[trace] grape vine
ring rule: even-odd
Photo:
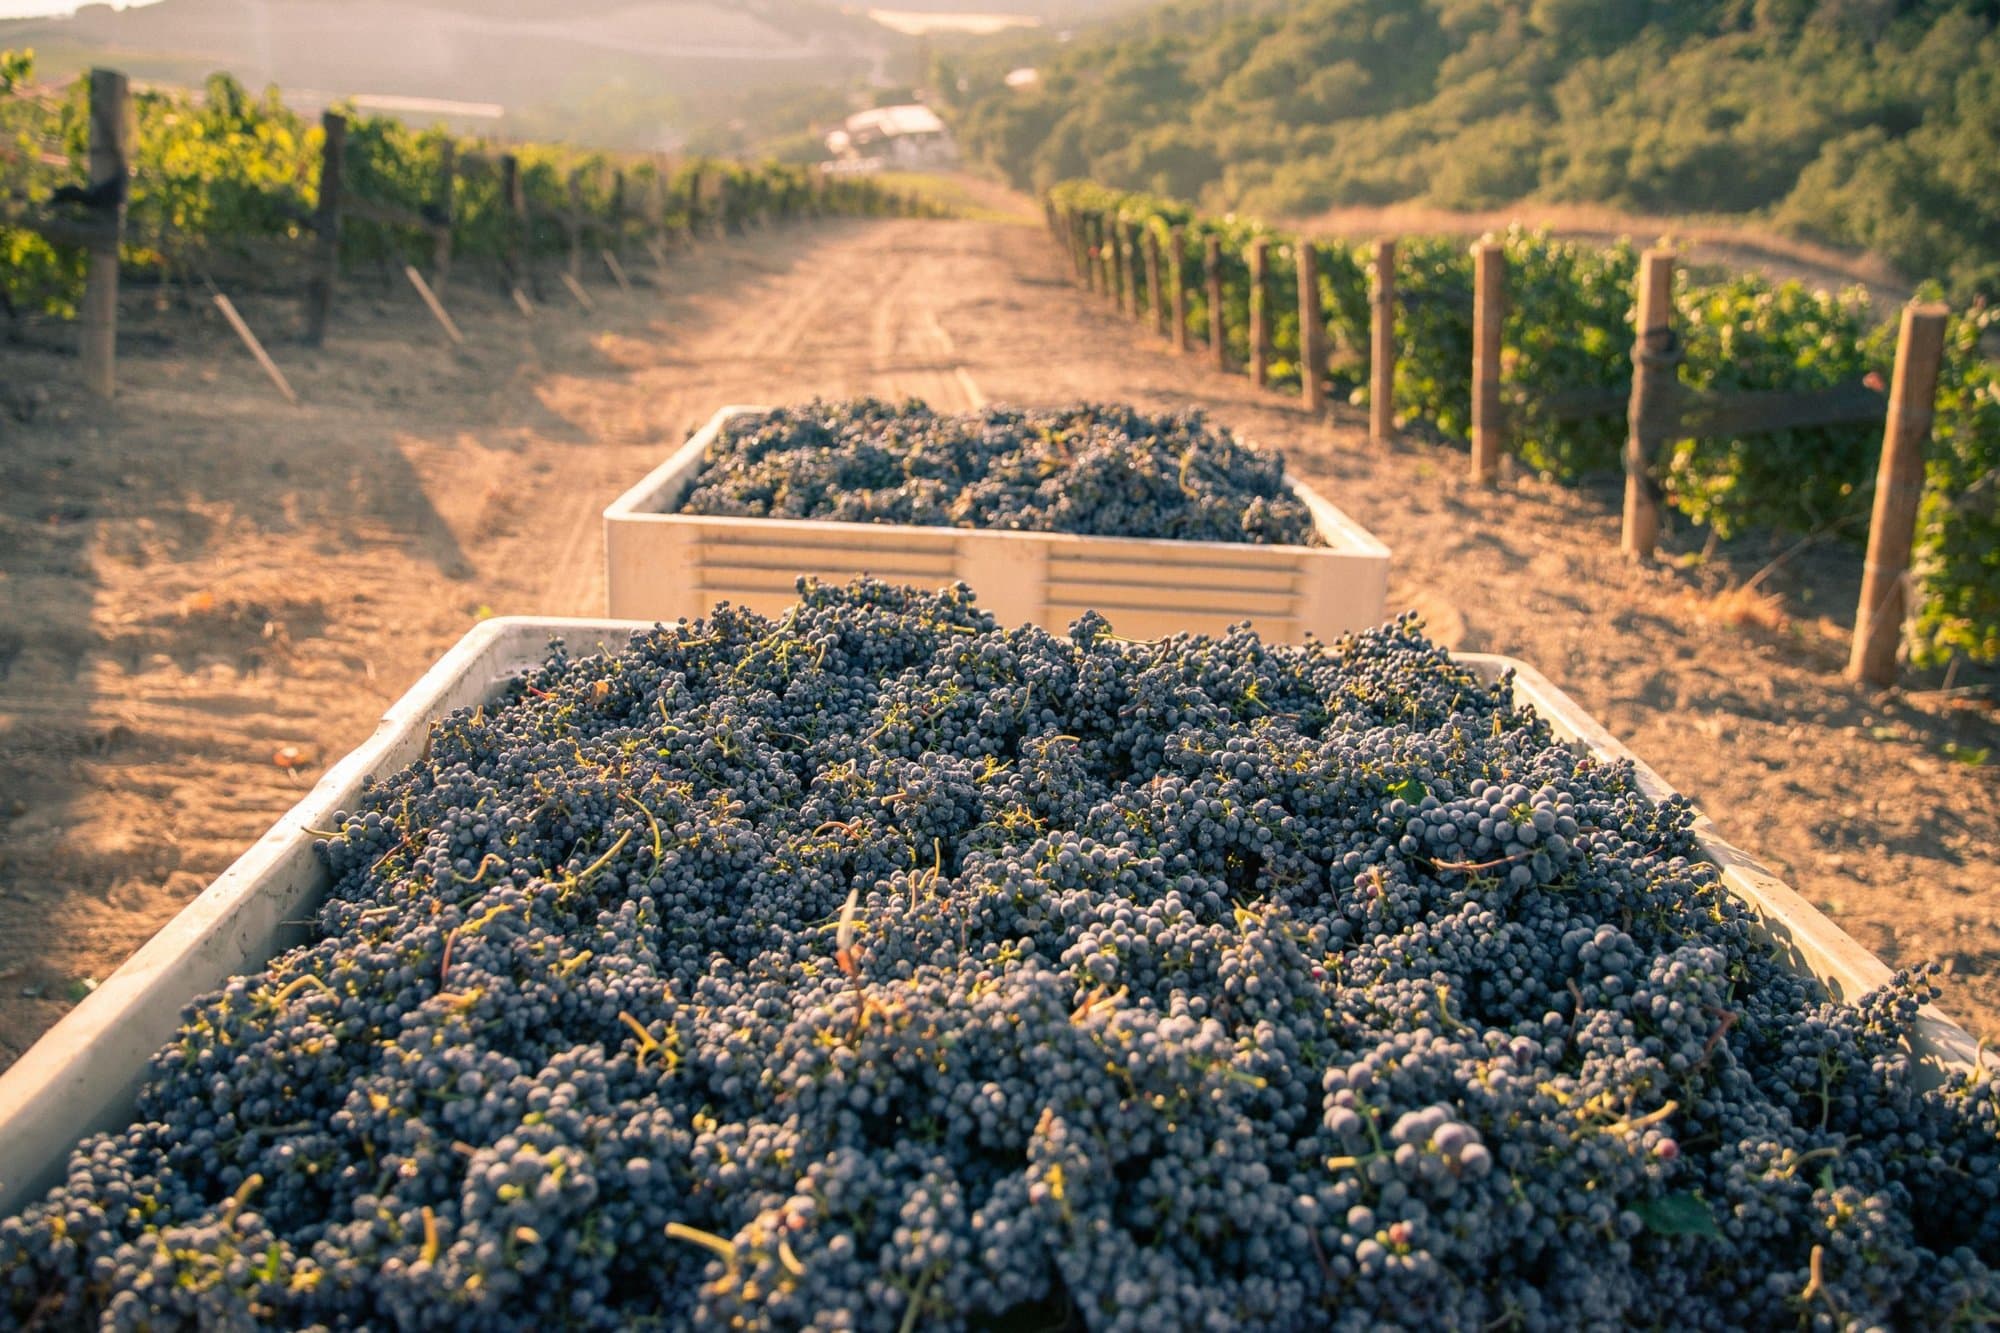
[[[1626,426],[1618,417],[1578,420],[1552,412],[1547,396],[1555,391],[1614,389],[1629,383],[1636,253],[1628,244],[1601,249],[1515,228],[1499,236],[1508,264],[1507,311],[1503,328],[1503,383],[1516,404],[1509,445],[1529,468],[1566,483],[1616,469]],[[2000,482],[2000,366],[1981,352],[1980,336],[2000,312],[1976,309],[1953,318],[1914,560],[1918,602],[1912,622],[1912,655],[1920,663],[1939,664],[1955,655],[2000,662]],[[1806,391],[1889,377],[1896,327],[1875,323],[1860,292],[1824,293],[1754,275],[1695,271],[1676,287],[1676,321],[1686,350],[1681,379],[1692,389]],[[1673,449],[1662,477],[1670,506],[1725,537],[1757,525],[1808,531],[1837,524],[1859,534],[1871,503],[1881,428],[1862,424],[1684,441]],[[1269,244],[1274,386],[1297,389],[1299,346],[1294,249],[1302,239],[1240,216],[1208,217],[1177,201],[1068,181],[1049,194],[1054,206],[1106,214],[1169,238],[1169,228],[1183,227],[1191,343],[1206,343],[1209,319],[1202,264],[1206,239],[1222,241],[1226,339],[1231,363],[1241,366],[1248,351],[1247,242],[1262,236]],[[1395,391],[1399,413],[1448,440],[1463,441],[1470,427],[1474,265],[1467,245],[1452,237],[1414,237],[1398,243]],[[1370,257],[1365,247],[1314,240],[1330,355],[1316,373],[1356,404],[1367,401]]]

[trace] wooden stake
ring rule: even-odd
[[[329,111],[322,114],[323,145],[315,223],[316,240],[314,265],[307,287],[305,342],[314,348],[323,345],[328,328],[333,294],[338,279],[341,232],[341,206],[346,119],[338,113]]]
[[[456,151],[454,142],[448,138],[442,142],[438,188],[440,227],[434,237],[432,289],[441,295],[449,279],[453,254],[452,243],[455,212]]]
[[[406,264],[404,270],[406,276],[428,308],[455,345],[463,345],[464,337],[443,306],[433,290],[414,266]]]
[[[227,296],[217,291],[213,296],[214,303],[272,382],[291,405],[298,406],[299,400],[286,378],[240,315]]]
[[[1248,264],[1249,372],[1253,385],[1259,388],[1267,387],[1270,344],[1270,321],[1267,286],[1268,240],[1257,236],[1249,244],[1247,255]]]
[[[660,240],[650,236],[646,242],[648,252],[660,273],[665,274],[669,268],[669,263],[664,246]]]
[[[1472,397],[1471,477],[1475,485],[1490,487],[1496,485],[1503,427],[1501,392],[1501,366],[1506,270],[1505,254],[1501,244],[1483,241],[1473,247],[1475,266],[1474,354]]]
[[[1220,238],[1211,234],[1205,238],[1204,260],[1207,296],[1210,352],[1216,370],[1227,371],[1229,367],[1223,294],[1222,252]]]
[[[533,244],[532,218],[528,210],[517,157],[511,153],[501,157],[503,200],[513,219],[507,246],[507,268],[515,290],[531,292],[539,298],[540,290],[536,283],[532,266]]]
[[[1317,416],[1326,409],[1325,376],[1327,364],[1326,329],[1320,301],[1316,250],[1310,239],[1302,236],[1296,243],[1300,336],[1300,372],[1303,406],[1308,413]]]
[[[1121,222],[1119,227],[1122,252],[1124,256],[1126,281],[1124,309],[1127,316],[1135,321],[1140,317],[1141,285],[1141,247],[1136,225]]]
[[[569,244],[568,272],[572,278],[580,280],[582,273],[582,251],[584,224],[584,209],[580,179],[576,172],[572,172],[567,180],[569,208],[565,223],[568,232]]]
[[[649,251],[663,270],[666,266],[663,256],[669,235],[667,221],[669,206],[667,187],[667,160],[662,156],[655,156],[648,194],[648,208],[653,233],[647,241]]]
[[[106,69],[92,69],[89,76],[89,184],[93,191],[108,191],[112,201],[102,209],[115,225],[108,240],[92,244],[87,253],[86,283],[82,311],[82,360],[85,389],[95,397],[108,400],[115,395],[119,261],[125,218],[131,136],[128,80],[123,73]]]
[[[1144,259],[1146,282],[1146,305],[1156,333],[1163,335],[1167,333],[1166,313],[1162,300],[1161,250],[1157,230],[1148,224],[1144,230]]]
[[[1175,351],[1184,353],[1187,349],[1187,300],[1185,250],[1186,234],[1184,226],[1174,226],[1169,233],[1169,283],[1171,291],[1171,334]]]
[[[566,288],[585,311],[595,310],[595,303],[575,276],[565,270],[559,276]]]
[[[1672,324],[1672,290],[1675,256],[1671,250],[1647,250],[1642,259],[1633,358],[1634,372],[1628,411],[1628,436],[1624,451],[1625,481],[1621,549],[1632,558],[1650,558],[1656,550],[1660,519],[1655,464],[1676,430],[1679,346]]]
[[[1124,224],[1117,214],[1111,214],[1106,231],[1106,245],[1110,250],[1110,295],[1112,299],[1112,310],[1122,310],[1124,306],[1124,289],[1126,285],[1126,267],[1124,263]]]
[[[633,287],[615,253],[607,247],[599,251],[605,264],[624,294],[630,296],[633,292]]]
[[[690,242],[698,238],[699,232],[702,168],[698,163],[690,170],[684,219],[685,237]]]
[[[534,314],[534,308],[528,296],[518,285],[510,288],[513,301],[524,317],[532,319]]]
[[[1892,381],[1862,585],[1847,673],[1851,679],[1883,687],[1895,683],[1897,650],[1908,609],[1908,569],[1925,477],[1924,451],[1931,434],[1935,398],[1949,311],[1944,305],[1911,303],[1904,308]]]
[[[1396,300],[1395,267],[1396,243],[1390,239],[1380,239],[1375,242],[1371,302],[1371,336],[1370,439],[1385,443],[1394,433],[1394,389]]]

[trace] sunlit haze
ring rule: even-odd
[[[11,19],[73,13],[79,6],[78,0],[0,0],[0,19]],[[156,0],[127,0],[114,4],[116,8],[129,8],[158,2]]]

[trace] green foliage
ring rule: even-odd
[[[61,180],[46,160],[63,150],[65,120],[74,113],[67,103],[50,99],[33,89],[34,52],[0,49],[0,298],[17,308],[50,310],[66,317],[73,316],[83,280],[82,254],[60,251],[32,232],[3,225],[6,211],[16,205],[41,203]]]
[[[318,134],[280,103],[274,89],[257,99],[227,75],[210,77],[200,103],[174,93],[138,91],[133,98],[137,129],[132,158],[134,176],[127,219],[128,237],[144,259],[171,256],[198,243],[238,249],[253,239],[297,236],[315,190],[313,170],[319,158]],[[71,148],[79,164],[86,158],[87,143],[77,142]],[[72,95],[78,101],[80,126],[85,85],[81,80]]]
[[[1676,302],[1687,356],[1680,377],[1690,387],[1707,391],[1819,389],[1854,383],[1872,371],[1886,374],[1893,358],[1893,328],[1874,330],[1865,294],[1857,290],[1836,296],[1808,291],[1797,282],[1774,285],[1757,276],[1740,276],[1722,282],[1685,287]],[[1762,433],[1748,437],[1682,442],[1675,447],[1665,479],[1676,507],[1727,536],[1753,523],[1811,531],[1866,508],[1864,495],[1880,452],[1881,428],[1860,425]]]
[[[1527,466],[1569,483],[1619,467],[1625,424],[1622,412],[1587,419],[1555,410],[1566,396],[1629,386],[1638,257],[1628,244],[1603,250],[1516,228],[1499,238],[1507,266],[1501,374],[1510,409],[1508,446]],[[1981,356],[1979,334],[2000,320],[1999,311],[1954,320],[1941,383],[1913,571],[1920,594],[1911,647],[1917,661],[1934,664],[1958,653],[1982,661],[2000,660],[2000,366]],[[1753,276],[1694,273],[1676,292],[1684,386],[1700,392],[1807,391],[1886,380],[1894,361],[1896,328],[1874,323],[1862,292],[1829,294]],[[1858,532],[1868,513],[1881,438],[1879,425],[1848,425],[1678,442],[1663,461],[1662,480],[1670,506],[1726,536],[1754,525],[1804,530],[1834,527]],[[1049,193],[1052,205],[1155,229],[1185,228],[1191,344],[1206,344],[1209,326],[1201,256],[1208,236],[1221,240],[1225,332],[1233,364],[1248,352],[1248,244],[1258,236],[1268,241],[1273,385],[1282,391],[1300,384],[1296,254],[1300,238],[1234,215],[1216,219],[1172,200],[1069,181]],[[1397,247],[1396,392],[1398,412],[1449,439],[1463,439],[1470,426],[1474,264],[1469,248],[1454,238],[1416,237]],[[1366,401],[1371,256],[1361,247],[1318,241],[1319,312],[1328,333],[1329,360],[1313,370],[1357,403]]]
[[[136,124],[123,265],[131,273],[198,270],[213,256],[251,257],[259,246],[308,240],[317,197],[325,133],[284,106],[274,88],[256,98],[227,75],[215,75],[199,99],[168,91],[140,91],[133,98]],[[525,144],[514,149],[532,219],[526,242],[532,256],[567,255],[571,234],[555,214],[577,210],[584,218],[585,243],[593,248],[688,224],[693,208],[738,230],[752,216],[800,212],[811,202],[812,173],[805,168],[772,162],[756,166],[702,159],[683,163],[669,176],[655,159]],[[497,152],[473,140],[453,140],[443,128],[414,129],[392,119],[349,111],[342,175],[346,195],[434,221],[451,215],[453,257],[498,263],[510,253],[523,229],[504,196]],[[58,96],[34,88],[30,53],[0,52],[0,202],[40,205],[56,186],[81,179],[87,165],[87,80],[79,79]],[[83,256],[20,228],[0,228],[0,294],[15,308],[72,317],[83,281]],[[427,229],[348,217],[341,228],[344,262],[429,263],[435,244]],[[838,212],[875,214],[891,208],[885,193],[866,181],[835,184],[827,203]],[[442,155],[450,142],[456,166],[447,202]]]
[[[2000,311],[1990,309],[1954,320],[1949,329],[1912,572],[1923,594],[1916,616],[1914,648],[1921,661],[1941,661],[1956,653],[1980,661],[2000,661],[2000,365],[1980,356],[1980,335],[2000,322]]]
[[[1598,202],[1632,209],[1756,213],[1800,234],[1874,250],[1918,277],[1935,277],[1960,294],[2000,295],[2000,17],[1991,0],[1758,0],[1305,0],[1291,5],[1184,1],[1062,41],[1009,42],[991,55],[969,54],[954,64],[952,119],[968,154],[1028,189],[1082,176],[1129,189],[1195,199],[1207,208],[1299,217],[1332,206],[1419,202],[1453,208],[1490,208],[1525,199]],[[1006,87],[1001,76],[1014,64],[1035,64],[1042,79],[1027,92]]]

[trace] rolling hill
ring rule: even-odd
[[[1639,211],[1749,214],[1811,239],[1873,250],[1910,274],[1947,280],[1956,290],[2000,293],[2000,12],[1993,0],[1674,0],[1211,0],[1173,5],[1107,24],[1068,43],[1022,33],[952,52],[942,88],[963,87],[952,108],[960,136],[973,154],[1024,188],[1075,176],[1266,214],[1300,216],[1339,206],[1413,203],[1473,210],[1528,200],[1602,204]],[[1040,87],[1018,92],[1001,81],[1018,64],[1040,67]]]
[[[75,18],[0,22],[0,47],[35,47],[43,74],[61,77],[92,64],[113,64],[137,78],[197,86],[210,72],[227,71],[248,85],[349,94],[400,94],[504,105],[513,115],[508,132],[572,135],[612,146],[647,148],[671,143],[674,128],[699,118],[702,100],[777,85],[863,81],[910,41],[855,12],[810,0],[671,0],[575,0],[558,6],[546,0],[362,0],[334,5],[315,0],[165,0],[155,5],[123,11],[87,6]]]

